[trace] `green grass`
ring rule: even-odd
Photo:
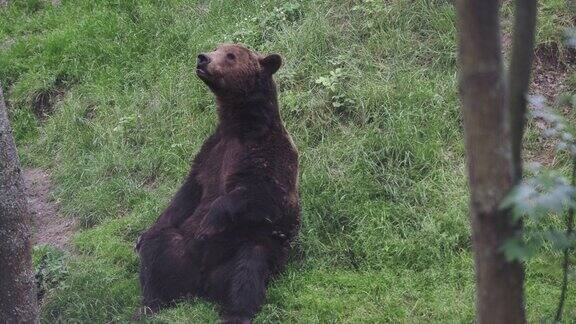
[[[212,96],[194,74],[195,56],[223,41],[240,41],[259,51],[282,53],[286,63],[277,76],[283,118],[300,151],[303,225],[297,250],[286,273],[271,285],[266,303],[256,322],[472,322],[474,317],[474,277],[467,209],[465,162],[457,97],[455,12],[449,1],[295,1],[124,1],[64,1],[58,8],[32,0],[16,2],[0,11],[0,81],[6,90],[12,122],[24,165],[48,168],[53,174],[63,214],[79,219],[81,228],[74,238],[74,251],[53,261],[67,269],[58,286],[49,290],[43,302],[43,321],[86,322],[126,321],[138,305],[137,257],[132,248],[135,238],[156,219],[187,172],[191,159],[215,126],[216,116]],[[528,316],[533,321],[551,317],[559,292],[559,255],[547,252],[529,263],[526,283]],[[538,43],[558,41],[569,21],[562,0],[547,0],[542,2]],[[189,300],[150,319],[154,322],[216,322],[212,304]],[[42,94],[57,102],[50,116],[38,121],[33,106]],[[334,91],[314,81],[340,68],[341,75],[332,79]],[[576,294],[569,294],[566,317],[576,318]]]

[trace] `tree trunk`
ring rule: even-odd
[[[514,29],[511,59],[508,73],[509,97],[509,103],[508,110],[510,118],[510,122],[512,141],[512,151],[513,163],[515,170],[515,183],[521,182],[522,176],[522,142],[526,120],[526,97],[529,85],[531,68],[533,59],[535,35],[537,4],[537,0],[516,0],[515,5],[515,10]]]
[[[0,278],[0,321],[8,323],[38,323],[38,312],[35,282],[31,264],[30,227],[31,219],[27,207],[18,156],[8,120],[6,107],[3,98],[2,88],[0,84],[0,267],[1,271]]]
[[[513,186],[516,172],[513,162],[507,109],[507,90],[503,70],[499,18],[499,0],[457,0],[456,5],[458,16],[460,77],[459,84],[465,135],[465,140],[468,162],[469,184],[471,193],[470,208],[476,277],[476,313],[478,323],[525,323],[523,299],[523,266],[517,262],[507,262],[501,250],[502,244],[518,230],[518,225],[513,225],[507,212],[499,209],[500,203]]]

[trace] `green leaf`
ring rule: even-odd
[[[532,257],[536,253],[537,249],[536,245],[530,244],[526,244],[519,238],[508,239],[503,245],[502,248],[506,258],[508,262],[517,261],[524,261]]]
[[[552,243],[552,248],[559,250],[563,250],[574,247],[576,240],[576,233],[571,233],[570,235],[565,232],[556,230],[549,230],[551,231],[544,232],[543,235],[546,239]]]

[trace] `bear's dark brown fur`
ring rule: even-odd
[[[141,236],[136,247],[141,259],[140,279],[143,306],[138,313],[154,312],[178,299],[195,296],[199,296],[217,303],[223,321],[229,323],[249,323],[262,306],[268,281],[282,270],[286,263],[291,243],[297,234],[300,220],[297,184],[298,170],[298,154],[280,118],[276,89],[272,76],[281,66],[281,57],[275,54],[262,56],[240,45],[224,44],[212,52],[198,56],[197,76],[215,93],[218,109],[219,123],[215,133],[206,140],[194,161],[190,173],[170,204],[151,228]]]

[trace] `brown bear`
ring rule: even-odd
[[[291,244],[298,232],[300,221],[298,185],[298,153],[282,122],[279,112],[276,87],[272,76],[281,66],[281,57],[276,54],[262,56],[240,45],[224,44],[212,52],[198,55],[196,74],[210,89],[216,98],[219,121],[216,131],[205,142],[195,159],[186,180],[153,226],[141,236],[136,246],[141,261],[140,274],[142,305],[137,314],[153,313],[179,299],[196,296],[215,302],[218,306],[222,321],[226,323],[249,323],[261,307],[269,280],[282,271],[286,263]]]

